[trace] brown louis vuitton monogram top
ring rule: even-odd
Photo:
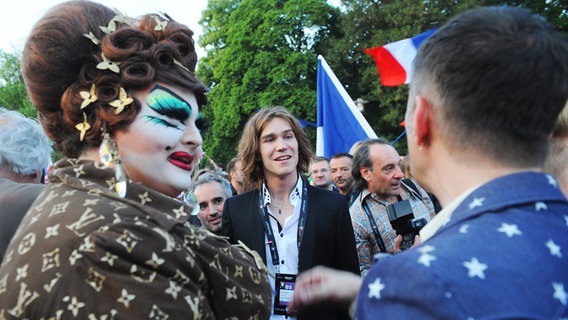
[[[34,203],[19,228],[7,251],[0,272],[0,319],[26,318],[33,319],[267,319],[270,313],[271,291],[264,264],[246,250],[230,245],[226,240],[207,231],[190,226],[187,221],[190,207],[136,183],[129,182],[126,197],[122,200],[111,191],[114,183],[112,170],[92,161],[71,159],[64,159],[57,162],[49,177],[50,182]]]

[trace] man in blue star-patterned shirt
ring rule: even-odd
[[[405,119],[412,170],[417,181],[438,197],[444,209],[421,231],[421,244],[402,253],[377,260],[364,279],[325,268],[312,269],[298,277],[292,310],[315,301],[328,300],[347,303],[356,297],[355,319],[568,319],[568,203],[555,178],[542,172],[549,144],[548,138],[559,114],[568,99],[568,40],[540,17],[520,8],[501,6],[474,9],[458,15],[438,30],[422,44],[414,61],[414,72]]]

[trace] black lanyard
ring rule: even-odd
[[[264,196],[261,188],[259,195],[259,202],[260,210],[263,215],[265,226],[265,231],[270,251],[272,262],[274,266],[278,266],[280,263],[278,251],[274,234],[273,229],[272,229],[267,208],[263,203]],[[307,186],[305,181],[303,181],[301,204],[299,222],[298,220],[297,240],[298,252],[299,252],[304,233],[305,222],[306,218],[307,210]]]
[[[386,248],[379,231],[376,223],[372,215],[368,206],[367,202],[363,199],[362,202],[363,202],[362,206],[367,216],[372,228],[375,237],[379,247],[381,253],[382,252],[387,252]]]

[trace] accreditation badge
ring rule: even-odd
[[[274,314],[277,315],[287,315],[287,306],[289,305],[293,298],[295,283],[297,275],[293,274],[287,274],[277,273],[275,280],[275,289]]]

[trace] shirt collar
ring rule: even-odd
[[[431,237],[450,219],[453,213],[462,202],[475,190],[480,186],[477,185],[467,190],[453,200],[446,206],[425,226],[420,230],[420,234],[421,242],[425,241]]]
[[[366,188],[362,190],[358,198],[361,204],[368,198],[372,199],[375,202],[382,205],[386,206],[390,204],[389,202],[383,199],[381,199],[375,194],[370,192],[368,188]]]
[[[289,196],[289,200],[292,205],[297,206],[295,205],[301,201],[301,191],[303,187],[303,182],[302,178],[298,174],[298,177],[296,185],[292,191]],[[271,196],[265,182],[264,181],[262,187],[263,201],[263,205],[266,206],[270,204],[271,204]]]

